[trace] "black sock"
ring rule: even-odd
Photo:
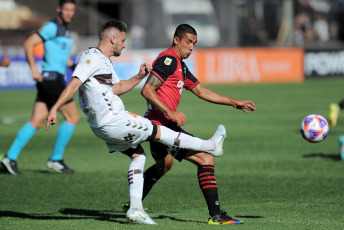
[[[220,206],[218,196],[218,191],[214,173],[214,166],[212,165],[204,165],[198,167],[198,178],[199,184],[205,198],[208,207],[209,213],[210,216],[214,216],[218,214],[220,214]]]
[[[158,173],[158,172],[156,169],[156,165],[153,165],[144,172],[144,180],[143,193],[142,200],[145,198],[152,188],[156,182],[160,179],[162,175]]]
[[[344,99],[343,99],[338,103],[339,105],[341,110],[343,110],[344,108]]]

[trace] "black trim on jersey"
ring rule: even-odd
[[[190,72],[187,66],[184,62],[181,62],[183,74],[183,80],[185,81],[186,78],[190,80],[197,85],[199,82],[197,78]]]
[[[48,22],[52,22],[55,23],[57,27],[57,31],[55,37],[65,37],[70,38],[71,36],[71,32],[69,28],[67,26],[60,23],[56,17],[55,19],[54,19]],[[44,43],[46,41],[41,35],[39,31],[40,30],[33,31],[36,33],[41,37]]]
[[[37,34],[40,36],[43,41],[43,43],[46,41],[41,35],[38,30],[33,32]]]
[[[173,74],[176,70],[177,69],[178,63],[177,59],[173,56],[163,56],[156,60],[156,61],[154,64],[153,69],[154,73],[155,71],[163,81],[166,81],[169,76]],[[170,64],[169,65],[165,64],[166,57],[172,60]]]
[[[71,32],[69,28],[65,25],[60,23],[57,18],[54,19],[50,21],[53,22],[57,25],[57,30],[56,37],[66,37],[70,38]]]
[[[101,74],[99,75],[95,75],[94,77],[100,84],[113,85],[112,82],[112,74]]]

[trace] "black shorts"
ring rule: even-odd
[[[173,148],[173,149],[169,147],[158,142],[152,141],[150,143],[151,153],[153,157],[155,160],[159,160],[164,159],[167,154],[169,154],[179,161],[181,161],[185,158],[186,154],[190,151],[188,149],[184,149],[178,148],[179,149]],[[184,129],[179,126],[178,126],[176,122],[171,121],[167,125],[163,125],[166,127],[171,129],[171,130],[193,136],[193,135]]]
[[[47,72],[45,71],[42,73],[43,77],[43,81],[36,84],[37,92],[36,102],[42,102],[46,104],[48,108],[48,110],[50,110],[52,106],[56,103],[63,90],[64,90],[66,86],[63,75],[56,72]],[[72,98],[66,102],[66,104],[74,100]]]

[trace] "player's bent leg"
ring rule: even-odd
[[[202,153],[188,152],[185,159],[193,163],[198,166],[198,170],[197,174],[200,188],[204,196],[208,209],[210,216],[215,216],[221,214],[220,204],[218,196],[218,188],[215,177],[214,160],[214,156],[206,153]]]
[[[69,142],[74,131],[75,127],[78,122],[80,118],[74,101],[64,105],[60,108],[60,112],[61,112],[65,119],[60,126],[54,148],[52,153],[47,163],[47,167],[57,172],[61,173],[70,174],[74,173],[74,170],[70,168],[64,163],[63,156],[66,147]]]
[[[186,154],[185,159],[194,164],[198,166],[207,165],[214,165],[215,161],[214,156],[208,153],[202,152],[201,152],[190,151]]]
[[[177,148],[190,149],[188,150],[207,152],[215,156],[219,156],[223,154],[223,142],[226,136],[226,131],[223,125],[220,125],[217,129],[214,135],[211,139],[207,140],[203,140],[199,138],[188,135],[183,133],[179,133],[172,130],[163,126],[159,126],[157,134],[154,140],[173,148]]]
[[[156,160],[156,164],[147,169],[144,174],[144,180],[143,195],[142,199],[143,201],[153,187],[161,177],[171,169],[173,164],[173,158],[172,156],[167,154],[164,159],[162,159]]]
[[[129,167],[128,174],[129,191],[130,197],[130,207],[127,212],[126,216],[130,222],[144,224],[148,225],[153,224],[157,224],[144,212],[142,204],[143,177],[143,172],[146,156],[142,147],[140,145],[135,149],[129,149],[121,153],[128,155],[132,159]]]
[[[7,152],[6,156],[2,159],[1,163],[9,174],[16,175],[22,173],[18,170],[17,163],[17,159],[20,153],[23,148],[28,142],[36,132],[43,125],[46,118],[48,112],[47,108],[45,104],[41,102],[36,102],[34,105],[33,112],[30,121],[25,124],[18,132],[16,137],[11,146]]]
[[[75,125],[79,122],[80,118],[77,107],[75,101],[72,101],[62,106],[59,110],[62,114],[64,117],[65,121],[71,124]]]
[[[48,113],[48,109],[45,103],[37,101],[34,105],[32,115],[29,121],[32,126],[37,130],[41,128],[45,123]]]
[[[207,204],[209,213],[210,216],[208,220],[208,224],[213,225],[226,225],[243,224],[240,220],[233,219],[232,217],[228,216],[226,212],[220,209],[220,204],[218,196],[218,185],[217,187],[214,171],[214,157],[211,155],[206,153],[202,153],[188,152],[185,159],[193,163],[198,166],[198,176],[199,184]]]
[[[143,171],[146,159],[146,155],[142,147],[140,146],[139,146],[135,149],[130,148],[130,149],[122,152],[123,154],[128,155],[131,159],[131,160],[128,171],[129,194],[130,196],[130,207],[134,210],[143,210],[142,202],[143,180],[144,182],[143,175]]]
[[[144,181],[142,199],[143,201],[145,198],[149,193],[153,187],[157,182],[164,174],[170,170],[173,164],[173,158],[170,154],[166,154],[165,158],[161,159],[155,159],[156,163],[147,169],[144,173]],[[130,207],[130,201],[126,202],[127,203],[122,204],[122,209],[125,214],[129,209]]]

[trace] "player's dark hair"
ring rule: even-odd
[[[74,0],[59,0],[58,5],[62,7],[65,3],[69,3],[76,4],[76,1]]]
[[[104,24],[103,25],[100,30],[99,36],[99,40],[101,40],[103,39],[104,31],[109,28],[115,28],[119,30],[121,32],[125,32],[127,31],[127,27],[125,23],[121,21],[117,20],[112,20],[108,21]]]
[[[191,26],[187,24],[182,24],[178,26],[175,31],[174,36],[175,37],[179,37],[177,38],[182,39],[183,37],[186,33],[190,33],[194,35],[197,35],[197,33],[195,29]],[[173,46],[176,44],[173,42],[172,46]]]

